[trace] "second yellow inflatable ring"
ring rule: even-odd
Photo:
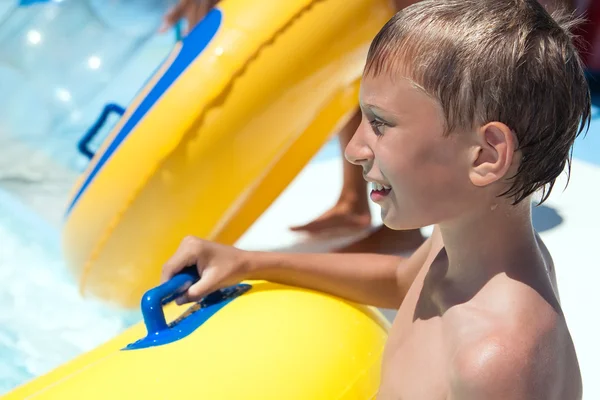
[[[273,201],[356,107],[358,85],[370,41],[393,12],[388,0],[263,0],[260,5],[244,0],[225,0],[211,12],[172,53],[135,99],[108,138],[75,188],[68,209],[64,232],[64,248],[68,263],[80,280],[82,291],[130,307],[135,306],[143,292],[158,282],[161,265],[175,250],[183,237],[190,234],[232,245]]]

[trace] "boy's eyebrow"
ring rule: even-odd
[[[376,117],[384,119],[389,119],[385,117],[390,117],[398,115],[395,113],[389,112],[385,110],[385,109],[381,107],[371,103],[367,103],[363,104],[361,102],[361,109],[362,107],[364,112],[364,110],[363,106],[367,107],[369,109],[370,113],[374,114]]]
[[[363,112],[366,109],[371,110],[376,109],[374,110],[379,110],[385,112],[382,108],[376,105],[371,103],[367,103],[359,102],[359,105],[362,110],[363,108]]]
[[[359,102],[359,107],[364,114],[372,114],[372,111],[373,105],[372,105],[368,103]]]
[[[368,103],[367,102],[366,106],[373,110],[373,109],[379,111],[385,112],[386,111],[382,108],[374,104]]]

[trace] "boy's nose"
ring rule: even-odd
[[[357,130],[352,137],[352,138],[346,147],[344,155],[347,161],[355,165],[359,165],[368,170],[368,165],[373,161],[373,152],[364,139],[364,132],[363,123],[361,123]]]

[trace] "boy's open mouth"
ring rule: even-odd
[[[386,197],[390,193],[392,189],[391,188],[381,184],[373,182],[371,182],[372,184],[372,190],[370,194],[370,197],[372,201],[376,202],[381,200]]]

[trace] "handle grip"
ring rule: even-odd
[[[251,289],[251,285],[242,283],[215,291],[209,294],[199,302],[195,303],[183,314],[168,325],[163,310],[163,306],[172,301],[185,292],[189,287],[200,279],[195,267],[187,267],[167,282],[146,292],[143,297],[141,304],[142,312],[148,335],[128,345],[122,350],[135,350],[164,345],[181,339],[191,334],[208,319],[228,304]]]
[[[79,141],[77,146],[80,153],[84,155],[90,159],[90,160],[94,157],[95,153],[88,148],[90,143],[104,125],[108,118],[111,113],[115,113],[121,116],[125,113],[125,108],[113,103],[108,103],[104,108],[98,119],[96,121],[84,135]]]
[[[149,336],[169,328],[163,311],[163,306],[173,301],[187,290],[192,285],[200,279],[196,267],[192,266],[184,269],[168,281],[154,288],[147,291],[142,298],[141,303],[141,308],[143,317]]]

